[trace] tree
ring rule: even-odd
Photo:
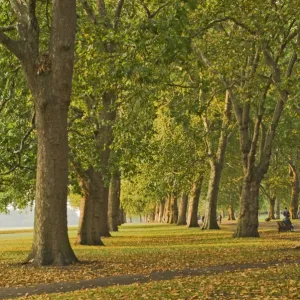
[[[184,192],[181,195],[180,201],[179,203],[178,218],[177,225],[187,225],[186,215],[187,215],[188,196],[185,192]]]
[[[299,27],[295,17],[299,15],[296,2],[292,2],[289,6],[285,6],[281,1],[274,3],[260,3],[256,1],[247,3],[245,7],[241,5],[227,7],[226,17],[219,19],[218,25],[221,21],[221,27],[215,26],[215,30],[207,33],[211,42],[219,45],[218,55],[211,49],[203,50],[202,61],[210,66],[210,70],[218,76],[228,90],[239,129],[240,134],[239,138],[244,176],[240,201],[240,214],[235,237],[258,237],[258,204],[260,183],[268,170],[276,130],[285,105],[291,92],[291,86],[287,83],[293,80],[293,70],[296,65],[297,59],[296,49],[299,42]],[[260,25],[268,19],[268,26],[263,29]],[[263,123],[266,130],[265,135],[260,134]],[[246,11],[251,11],[251,20],[247,15]],[[217,37],[222,44],[218,44]],[[242,60],[245,65],[240,66]]]
[[[108,213],[108,222],[109,230],[112,231],[118,231],[119,218],[120,210],[120,190],[121,182],[120,175],[118,174],[114,174],[111,178],[109,190],[109,194]]]
[[[72,0],[54,0],[52,4],[52,18],[50,28],[46,26],[41,27],[37,14],[39,9],[44,9],[46,4],[38,3],[34,0],[25,1],[11,0],[10,4],[6,3],[1,4],[2,11],[8,11],[10,7],[13,14],[7,26],[0,29],[0,43],[15,55],[21,62],[25,77],[33,97],[35,108],[35,122],[38,140],[37,173],[35,204],[35,221],[33,247],[27,260],[37,265],[47,265],[54,264],[61,265],[76,262],[77,259],[71,248],[68,237],[66,208],[68,177],[68,152],[67,115],[71,96],[76,24],[76,2]],[[11,33],[6,32],[9,26]],[[11,24],[18,22],[16,26]]]
[[[189,203],[188,216],[187,226],[190,228],[193,227],[199,227],[198,220],[198,207],[200,198],[201,190],[203,180],[203,176],[204,175],[200,174],[199,178],[196,179],[193,185],[191,192],[191,198]]]
[[[205,229],[219,229],[217,222],[217,208],[219,188],[223,169],[225,160],[226,149],[230,135],[229,124],[230,126],[231,112],[232,106],[229,97],[228,91],[226,91],[226,96],[224,108],[222,124],[221,126],[218,144],[214,148],[213,143],[213,136],[207,135],[206,140],[207,148],[207,152],[209,160],[211,170],[210,171],[210,177],[208,187],[206,203],[207,206],[206,209],[205,221],[203,227]],[[205,115],[203,117],[205,129],[208,134],[212,129],[212,125],[213,121],[209,121]]]

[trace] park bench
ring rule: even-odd
[[[278,232],[291,231],[292,227],[291,224],[287,224],[283,221],[277,221],[278,228]]]

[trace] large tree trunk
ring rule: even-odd
[[[225,157],[228,141],[229,133],[228,128],[231,118],[231,113],[232,107],[231,102],[229,96],[229,92],[226,90],[223,119],[221,132],[219,138],[217,149],[215,152],[212,140],[206,138],[207,143],[210,166],[210,176],[206,200],[206,208],[204,224],[202,229],[219,229],[219,226],[217,222],[217,206],[220,182],[225,159]],[[204,117],[204,125],[208,134],[210,130],[210,126],[208,121]]]
[[[23,49],[17,49],[23,54],[19,57],[24,68],[26,78],[34,99],[36,114],[35,122],[36,124],[38,144],[36,193],[35,200],[35,212],[34,229],[32,250],[28,257],[28,261],[32,262],[36,265],[65,265],[78,261],[70,245],[67,230],[67,197],[68,175],[68,148],[67,117],[72,87],[72,80],[74,57],[74,48],[76,25],[76,2],[72,0],[61,1],[53,0],[52,7],[51,38],[49,42],[49,54],[39,54],[39,32],[38,23],[35,13],[35,2],[32,1],[30,8],[22,9],[16,13],[19,20],[19,32],[23,45]],[[22,7],[27,2],[12,7],[15,11]]]
[[[159,203],[157,203],[155,207],[155,215],[154,222],[159,222]]]
[[[108,224],[108,205],[109,187],[105,183],[105,179],[109,179],[109,168],[110,146],[113,140],[112,124],[115,120],[116,116],[116,112],[113,106],[116,100],[116,96],[114,91],[113,91],[103,93],[102,102],[102,110],[100,116],[101,121],[97,125],[97,129],[95,133],[96,146],[99,151],[100,155],[101,171],[103,175],[104,179],[102,183],[103,187],[103,195],[102,195],[99,209],[100,219],[100,230],[101,236],[109,237],[110,236]]]
[[[280,201],[276,196],[275,213],[276,219],[280,219]]]
[[[155,211],[151,212],[150,212],[147,217],[147,221],[152,223],[153,222],[155,221]]]
[[[170,204],[171,204],[170,211],[171,215],[170,213],[171,219],[169,221],[170,224],[176,224],[178,220],[178,209],[177,200],[177,196],[173,193],[171,197]]]
[[[164,214],[165,204],[165,200],[161,200],[159,206],[159,213],[158,222],[162,223],[163,221]]]
[[[266,185],[267,189],[266,190],[264,186],[259,187],[261,188],[261,189],[264,193],[267,198],[269,203],[268,214],[268,218],[271,219],[275,219],[275,211],[276,195],[273,189],[268,184]]]
[[[108,221],[108,200],[109,188],[108,188],[103,180],[100,180],[102,181],[98,184],[102,186],[101,187],[102,194],[100,198],[99,206],[99,210],[95,213],[98,213],[99,215],[99,220],[100,236],[109,237],[111,236],[109,232]]]
[[[188,216],[187,226],[188,228],[195,227],[199,227],[198,220],[198,208],[201,191],[202,182],[203,180],[203,176],[201,176],[199,180],[196,181],[193,185],[193,186],[189,203]]]
[[[177,199],[175,194],[173,193],[171,193],[168,197],[166,201],[165,210],[164,222],[166,223],[173,224],[175,223],[176,225],[178,218],[178,214]]]
[[[219,187],[221,178],[222,168],[222,166],[218,165],[220,164],[213,161],[211,161],[211,167],[210,176],[207,195],[206,206],[207,204],[205,218],[203,229],[220,229],[217,222],[217,206]]]
[[[122,205],[119,211],[119,222],[118,226],[119,225],[125,224],[127,220],[126,219],[126,213],[123,208]],[[140,222],[142,222],[142,217],[140,214]]]
[[[97,205],[89,206],[89,209],[95,209],[95,211],[88,213],[97,216],[99,225],[98,225],[100,236],[110,237],[108,222],[108,208],[109,188],[106,183],[109,178],[109,166],[110,146],[112,142],[112,126],[111,122],[115,121],[116,111],[111,107],[115,100],[115,95],[112,91],[111,93],[104,93],[102,99],[102,109],[100,115],[101,122],[96,122],[96,128],[94,134],[96,148],[99,152],[99,162],[101,167],[99,171],[95,171],[93,176],[97,176],[97,180],[91,180],[90,183],[95,185],[94,189],[99,193],[97,196]],[[85,221],[85,219],[90,217],[85,215],[87,210],[83,209],[81,212],[82,223],[86,226],[93,226],[93,222]],[[80,166],[80,162],[72,161],[78,174],[86,172]],[[94,227],[90,228],[85,228],[85,232],[94,231]],[[84,239],[78,237],[78,243],[84,243]],[[99,244],[97,241],[95,245]],[[84,207],[83,203],[81,207]]]
[[[236,237],[259,237],[258,228],[258,202],[260,183],[257,179],[248,180],[247,176],[244,180],[242,191],[240,199],[240,212],[236,231],[234,235]]]
[[[275,219],[275,209],[276,197],[274,194],[270,200],[269,198],[269,204],[268,217],[273,220]]]
[[[183,192],[181,196],[179,207],[179,214],[178,218],[177,225],[186,225],[187,223],[186,217],[187,213],[188,197],[188,195],[187,194]]]
[[[295,166],[292,162],[289,162],[289,172],[291,185],[292,189],[291,196],[290,211],[292,220],[293,219],[297,219],[297,215],[299,202],[299,190],[300,192],[299,185],[299,179],[297,170]]]
[[[169,213],[170,209],[169,211],[170,201],[170,197],[168,197],[170,196],[166,197],[164,205],[163,219],[163,223],[168,223],[169,221]]]
[[[109,192],[109,199],[108,218],[109,230],[112,231],[118,231],[118,222],[120,206],[120,177],[118,174],[114,174],[111,179],[110,183]]]
[[[99,207],[102,195],[101,173],[97,172],[91,167],[88,171],[86,171],[80,180],[83,193],[83,197],[81,201],[80,208],[80,217],[77,236],[76,244],[87,245],[103,245],[100,236],[99,209]]]
[[[48,103],[46,107],[37,106],[36,111],[36,122],[38,141],[37,175],[35,205],[34,233],[32,250],[28,260],[33,262],[37,265],[45,265],[54,264],[59,265],[70,264],[77,260],[71,248],[68,237],[67,230],[67,210],[66,206],[67,196],[68,174],[68,150],[67,127],[67,118],[68,104],[59,103],[58,99],[52,98],[49,90],[49,97],[53,100]]]
[[[235,216],[234,211],[233,202],[231,198],[230,201],[230,202],[228,210],[228,220],[235,220]]]

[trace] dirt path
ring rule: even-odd
[[[275,266],[279,264],[278,262],[270,262],[266,263],[244,264],[227,265],[206,267],[201,269],[188,269],[172,271],[154,272],[149,275],[144,275],[140,274],[134,275],[126,275],[114,276],[74,282],[65,282],[46,284],[41,284],[30,287],[18,287],[0,288],[0,299],[17,298],[17,297],[44,294],[75,291],[82,289],[87,289],[99,287],[106,287],[114,285],[127,285],[135,283],[145,283],[151,281],[160,281],[173,279],[177,277],[196,276],[220,273],[227,271],[236,271],[248,269],[265,269],[271,266]],[[300,261],[288,261],[284,262],[280,262],[281,268],[283,264],[289,264],[300,263]]]

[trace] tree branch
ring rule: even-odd
[[[124,0],[119,0],[115,13],[114,29],[117,29],[120,21],[120,18],[122,10],[124,4]]]
[[[105,0],[98,0],[98,10],[99,14],[104,21],[107,16],[107,12],[106,9]]]
[[[19,22],[23,24],[26,24],[28,20],[27,9],[28,9],[25,3],[25,0],[24,2],[19,0],[9,0],[16,16]],[[30,0],[30,4],[29,4],[30,6],[32,1]]]
[[[151,13],[148,8],[145,4],[143,0],[138,1],[140,2],[144,9],[147,15],[148,19],[150,19],[151,15]]]
[[[12,153],[15,154],[17,157],[17,163],[11,166],[9,170],[0,174],[2,176],[11,174],[13,172],[18,168],[24,168],[26,167],[22,167],[21,156],[22,153],[24,148],[24,145],[31,133],[35,128],[35,114],[34,112],[31,122],[31,126],[27,131],[21,140],[20,143],[18,150],[16,150]],[[27,166],[26,169],[28,169]]]
[[[297,27],[297,50],[294,50],[294,51],[290,60],[289,63],[288,67],[286,71],[286,77],[289,78],[292,74],[293,69],[295,64],[296,63],[298,58],[297,51],[299,49],[300,43],[300,21]]]
[[[226,19],[231,21],[240,27],[244,29],[252,35],[256,35],[257,33],[257,32],[249,27],[245,24],[239,21],[233,17],[229,16],[224,19]]]
[[[17,24],[8,26],[0,27],[0,31],[4,32],[2,33],[6,32],[9,32],[17,29]]]
[[[4,46],[19,59],[22,60],[24,56],[23,47],[22,49],[21,42],[12,39],[4,33],[3,29],[1,27],[0,30],[0,43]]]
[[[94,25],[97,24],[97,19],[93,9],[89,4],[87,0],[81,0],[83,7],[83,8],[87,15],[90,19],[91,21]]]
[[[197,89],[200,87],[198,86],[186,85],[178,84],[168,83],[167,86],[177,87],[187,89]]]
[[[147,15],[148,19],[152,19],[153,18],[165,7],[171,3],[171,1],[168,1],[162,5],[156,10],[152,13],[150,11],[146,5],[143,0],[138,1],[140,2],[140,3],[143,7]]]
[[[35,112],[32,117],[31,124],[32,124],[31,126],[25,134],[23,138],[21,140],[20,144],[19,149],[14,151],[14,154],[18,154],[20,156],[22,151],[23,151],[25,141],[27,140],[31,133],[35,128]]]
[[[14,71],[13,73],[14,73],[12,77],[11,84],[8,95],[9,96],[5,98],[7,99],[3,99],[0,94],[0,114],[4,108],[6,104],[12,99],[14,95],[15,83],[15,76],[16,76],[18,71],[20,68],[21,67],[17,67]],[[8,79],[7,80],[4,90],[6,90],[8,87],[9,83],[10,83]]]
[[[266,64],[270,67],[273,75],[273,79],[276,84],[277,82],[277,84],[281,82],[281,74],[280,69],[276,61],[272,55],[270,50],[268,46],[266,45],[264,45],[263,48],[263,52]]]
[[[272,200],[272,198],[266,191],[262,184],[261,183],[260,187],[263,192],[268,199],[271,200]]]

